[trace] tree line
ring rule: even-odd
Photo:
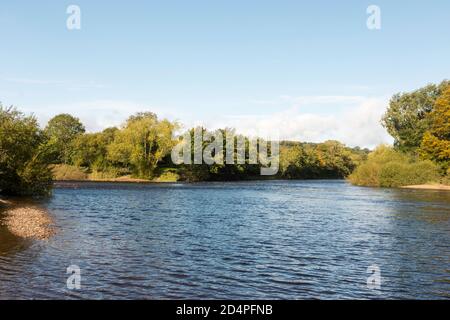
[[[112,127],[99,132],[88,132],[78,118],[68,114],[61,114],[52,118],[44,128],[40,128],[34,116],[24,114],[13,107],[4,107],[0,105],[0,194],[38,195],[49,194],[53,180],[111,180],[123,178],[134,178],[158,181],[220,181],[254,179],[261,179],[260,172],[261,165],[251,163],[247,160],[239,164],[184,164],[176,165],[172,162],[170,154],[182,135],[177,135],[181,127],[179,123],[159,118],[155,113],[143,112],[131,116],[119,127]],[[327,141],[319,144],[288,141],[282,141],[280,145],[280,159],[278,175],[271,178],[294,179],[345,178],[367,157],[368,149],[350,148],[337,141]],[[249,151],[249,137],[244,137],[247,155]],[[202,128],[204,135],[213,136],[214,133]],[[224,139],[229,129],[220,129]]]
[[[19,195],[45,195],[51,191],[52,181],[61,179],[72,180],[92,180],[143,179],[147,181],[220,181],[254,179],[263,179],[260,175],[261,165],[248,162],[230,164],[174,164],[171,159],[171,151],[184,134],[178,134],[181,128],[179,123],[160,118],[152,112],[143,112],[132,115],[119,127],[112,127],[99,132],[88,132],[78,118],[68,114],[61,114],[52,118],[42,129],[33,115],[25,115],[14,107],[3,107],[0,103],[0,194]],[[395,139],[394,146],[380,146],[371,153],[367,149],[350,148],[339,142],[333,140],[322,143],[308,143],[293,141],[280,142],[279,167],[277,175],[270,178],[287,179],[326,179],[347,178],[355,185],[391,187],[432,182],[448,182],[450,173],[450,81],[444,81],[437,85],[432,84],[412,92],[400,93],[393,96],[386,112],[380,122]],[[245,142],[245,153],[249,153],[250,138],[240,136]],[[214,136],[214,132],[200,128],[205,136]],[[231,129],[220,129],[223,139]],[[227,150],[225,146],[222,152],[225,158]]]

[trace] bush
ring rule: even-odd
[[[428,183],[439,182],[441,177],[440,172],[440,167],[433,162],[429,160],[424,161],[419,161],[413,164],[412,164],[410,172],[414,174],[411,178],[411,184],[421,184]]]
[[[176,170],[165,170],[159,177],[154,180],[157,182],[177,182],[180,178],[179,174],[174,171]]]
[[[383,165],[382,165],[380,170],[379,177],[379,185],[382,187],[392,187],[401,186],[403,183],[410,184],[405,181],[409,181],[410,175],[408,171],[409,165],[408,163],[398,162],[389,162]]]
[[[39,128],[37,121],[34,116],[27,116],[13,108],[3,108],[0,104],[0,194],[25,196],[46,195],[50,193],[52,184],[51,173],[46,160],[47,155],[46,140],[45,136]]]
[[[395,150],[387,146],[380,146],[368,156],[368,160],[362,163],[349,178],[350,182],[356,185],[364,186],[385,187],[398,187],[402,186],[422,184],[439,181],[440,178],[438,166],[430,161],[420,161],[408,155]]]
[[[371,186],[375,187],[380,185],[379,178],[381,170],[381,166],[379,164],[367,161],[367,162],[360,165],[348,178],[350,182],[356,185],[367,186]]]

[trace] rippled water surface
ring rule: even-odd
[[[210,299],[291,299],[314,298],[332,299],[357,298],[450,298],[450,193],[440,191],[377,189],[354,187],[342,181],[274,181],[260,182],[149,185],[84,183],[80,184],[63,184],[56,188],[52,198],[42,203],[54,218],[59,233],[49,241],[22,241],[0,226],[0,298],[21,298],[66,299],[79,298]],[[82,271],[81,291],[69,291],[66,286],[68,265],[78,265]],[[380,290],[367,289],[367,268],[372,265],[380,266],[382,281]]]

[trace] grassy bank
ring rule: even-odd
[[[130,174],[120,175],[120,172],[110,171],[112,172],[102,172],[94,171],[90,173],[88,169],[84,169],[76,166],[66,165],[52,165],[53,181],[79,181],[102,182],[124,182],[141,183],[175,182],[180,180],[180,177],[176,170],[171,169],[163,170],[159,170],[156,176],[152,179],[145,179],[134,177]]]

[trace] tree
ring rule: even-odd
[[[119,130],[116,128],[106,128],[103,132],[86,134],[80,135],[75,138],[72,144],[73,152],[71,157],[71,161],[75,166],[84,167],[88,167],[95,171],[108,169],[107,153],[108,145],[114,141],[115,133]]]
[[[433,110],[430,114],[430,128],[425,133],[421,144],[420,153],[424,158],[432,160],[440,164],[444,170],[448,170],[450,167],[450,84],[438,99],[437,99]]]
[[[73,151],[73,142],[77,137],[85,132],[85,128],[78,118],[76,118],[68,114],[60,114],[51,119],[44,130],[49,139],[49,146],[51,149],[51,161],[54,163],[60,163],[69,164]]]
[[[6,108],[0,105],[0,193],[11,195],[44,195],[50,192],[52,180],[52,174],[46,162],[46,141],[45,136],[39,128],[36,118],[32,116],[26,116],[12,107]]]
[[[300,178],[303,170],[305,159],[305,154],[304,149],[298,144],[293,146],[281,145],[280,150],[280,172],[283,177],[292,179],[295,178]]]
[[[165,119],[160,121],[154,113],[148,112],[143,113],[139,113],[129,118],[121,130],[116,133],[114,140],[108,147],[108,160],[126,167],[130,166],[136,176],[143,178],[150,178],[159,161],[165,157],[171,150],[174,145],[173,134],[177,127],[177,123],[172,123]]]
[[[321,176],[325,177],[334,178],[340,178],[348,176],[355,168],[355,164],[351,157],[351,151],[346,148],[341,142],[330,140],[318,145],[316,151],[320,160],[321,164]]]
[[[288,179],[297,178],[305,179],[326,178],[343,178],[349,175],[359,163],[363,161],[366,157],[368,150],[362,150],[358,148],[351,149],[337,141],[330,140],[318,144],[291,142],[282,142],[280,152],[280,166],[281,176]]]
[[[393,96],[391,100],[387,111],[382,118],[382,123],[390,135],[395,139],[394,146],[402,151],[415,151],[421,144],[424,135],[430,124],[429,114],[432,112],[436,101],[447,86],[450,85],[450,81],[444,81],[438,85],[431,84],[425,87],[409,93],[400,93]]]

